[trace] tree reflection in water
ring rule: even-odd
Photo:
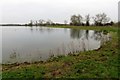
[[[108,31],[106,30],[95,31],[91,30],[81,30],[75,29],[71,29],[70,31],[70,35],[72,39],[77,39],[82,40],[80,42],[82,43],[78,44],[78,45],[82,46],[82,50],[85,51],[85,50],[89,50],[90,46],[90,43],[94,43],[92,42],[96,41],[100,42],[100,45],[103,45],[104,44],[111,39],[111,37]]]
[[[71,38],[75,39],[76,37],[77,39],[81,38],[85,31],[85,30],[72,29],[70,29],[70,34]]]

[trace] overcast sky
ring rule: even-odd
[[[93,16],[98,13],[102,13],[105,12],[113,21],[117,21],[118,19],[118,1],[120,0],[0,0],[0,23],[28,23],[30,19],[31,20],[37,20],[42,19],[46,20],[50,19],[55,22],[64,22],[64,20],[70,20],[70,16],[74,14],[80,14],[84,17],[85,15],[89,13],[92,17]]]
[[[118,13],[119,16],[118,17],[119,22],[120,20],[120,0],[119,2],[118,9],[119,13],[118,11],[119,15]]]

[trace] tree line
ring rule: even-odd
[[[70,17],[70,22],[69,24],[67,20],[64,21],[64,24],[56,23],[55,24],[52,20],[48,20],[46,21],[42,19],[41,19],[37,21],[29,20],[31,21],[27,24],[25,25],[30,26],[47,26],[52,25],[53,26],[58,25],[62,26],[60,25],[65,25],[80,26],[111,26],[115,23],[112,21],[111,20],[105,13],[100,13],[98,14],[94,15],[96,16],[91,17],[90,14],[88,14],[84,17],[80,15],[81,14],[75,15],[75,14]]]

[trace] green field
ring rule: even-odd
[[[63,56],[53,57],[50,59],[44,62],[37,62],[32,64],[26,63],[21,64],[3,65],[2,68],[3,74],[2,72],[2,77],[5,78],[119,78],[119,73],[118,69],[119,65],[118,56],[119,55],[118,48],[118,28],[116,27],[86,27],[64,26],[53,26],[56,28],[71,28],[78,29],[95,30],[108,30],[112,36],[112,40],[101,46],[102,47],[97,50],[89,51],[87,51],[74,54],[70,54],[67,56]],[[49,27],[54,27],[52,26],[51,26]]]

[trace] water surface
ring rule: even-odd
[[[82,51],[92,50],[100,48],[100,47],[102,44],[110,39],[110,36],[108,32],[106,31],[101,31],[85,30],[81,30],[65,28],[57,28],[39,27],[22,27],[16,26],[14,27],[8,26],[4,27],[2,27],[2,63],[5,64],[17,63],[30,62],[30,63],[33,62],[37,61],[46,60],[52,56],[62,55],[66,55],[70,53],[74,53]]]

